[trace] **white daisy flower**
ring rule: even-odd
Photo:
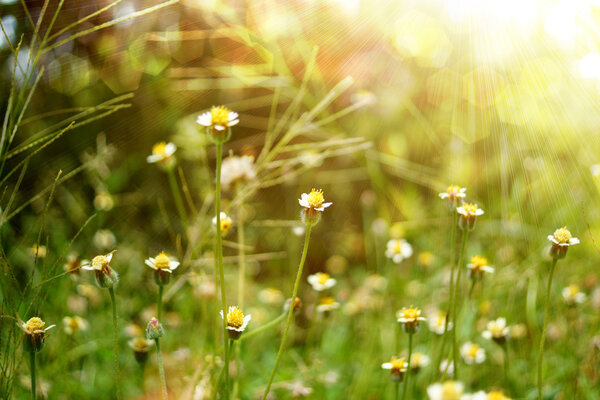
[[[253,181],[256,179],[256,168],[254,162],[254,157],[245,155],[240,157],[234,156],[230,156],[224,159],[221,168],[221,185],[224,190],[228,190],[233,187],[238,183],[245,183]]]
[[[438,335],[443,335],[445,331],[450,331],[453,326],[452,322],[448,322],[447,328],[445,327],[446,321],[446,313],[437,310],[432,313],[428,314],[428,324],[431,331]]]
[[[487,329],[481,334],[484,338],[489,340],[493,340],[500,344],[504,343],[508,337],[510,332],[510,328],[507,325],[505,318],[498,318],[498,319],[487,322]]]
[[[456,381],[447,381],[443,383],[435,383],[431,385],[427,388],[427,394],[430,400],[456,400],[460,399],[464,392],[464,386],[462,382]]]
[[[490,273],[494,273],[495,269],[492,266],[488,265],[488,261],[487,258],[478,255],[474,255],[471,259],[469,264],[467,264],[467,269],[468,267],[471,276],[475,278],[482,278],[485,274]]]
[[[150,257],[145,260],[145,264],[151,268],[155,270],[165,271],[171,274],[180,264],[179,262],[171,259],[167,256],[165,252],[161,252],[154,258]]]
[[[418,329],[420,321],[426,321],[425,317],[421,317],[421,310],[413,306],[407,308],[405,307],[398,311],[396,315],[397,317],[397,321],[403,324],[404,330],[409,333],[414,333]]]
[[[220,212],[220,230],[222,235],[224,236],[228,233],[232,226],[232,219],[224,212]],[[212,221],[212,225],[216,228],[217,222],[217,217],[215,216]]]
[[[75,334],[80,331],[84,331],[88,329],[89,325],[86,320],[78,316],[71,317],[67,316],[62,319],[63,324],[63,328],[65,332],[69,335]]]
[[[166,162],[166,161],[170,160],[172,155],[174,154],[177,149],[176,145],[170,142],[166,143],[167,142],[160,142],[155,144],[152,148],[152,154],[146,157],[148,163]]]
[[[466,196],[466,188],[462,188],[456,185],[450,185],[445,191],[438,194],[441,199],[447,201],[448,206],[453,210],[457,205],[461,203]]]
[[[427,355],[420,352],[416,352],[411,355],[410,364],[411,370],[413,370],[416,372],[425,367],[429,365],[430,361],[430,359]]]
[[[332,297],[327,296],[322,298],[317,306],[316,311],[320,313],[328,312],[339,308],[340,304]]]
[[[572,284],[562,289],[562,294],[563,298],[567,304],[567,305],[572,306],[583,303],[587,298],[586,294],[580,291],[579,286],[575,284]]]
[[[466,364],[471,365],[476,364],[480,364],[484,362],[486,358],[485,350],[478,345],[470,342],[467,342],[461,346],[460,352]]]
[[[391,376],[393,380],[398,381],[402,380],[404,374],[407,370],[408,364],[404,358],[399,358],[393,357],[390,361],[382,364],[381,367],[386,370],[390,370]]]
[[[207,127],[211,128],[218,131],[223,131],[227,128],[231,127],[239,123],[239,115],[235,112],[234,112],[223,106],[213,106],[210,110],[198,116],[196,122],[201,125]]]
[[[100,255],[96,256],[90,261],[86,260],[82,261],[81,268],[82,269],[96,271],[102,271],[104,268],[109,267],[113,256],[113,253],[117,250],[113,250],[113,251],[105,255]]]
[[[325,273],[317,272],[319,273],[313,274],[308,276],[307,281],[312,286],[315,291],[323,291],[335,286],[337,281],[333,278],[331,278],[329,274]]]
[[[309,194],[305,193],[301,193],[301,198],[298,200],[300,205],[306,209],[318,211],[322,212],[326,208],[327,208],[333,204],[332,202],[324,202],[323,192],[321,189],[317,190],[313,188]]]
[[[552,242],[552,245],[550,250],[550,254],[553,258],[558,259],[565,257],[569,246],[579,244],[580,242],[578,238],[572,236],[569,230],[565,227],[555,230],[554,234],[548,236],[548,240]]]
[[[398,264],[402,262],[403,260],[412,256],[413,252],[412,246],[404,239],[392,239],[387,242],[385,255],[395,263]]]
[[[251,315],[244,316],[243,312],[236,306],[229,306],[226,318],[227,328],[228,333],[231,339],[235,340],[239,338],[246,328],[248,324],[251,319]],[[221,309],[220,314],[223,319],[223,312]]]

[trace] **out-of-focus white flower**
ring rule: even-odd
[[[575,284],[572,284],[562,289],[562,295],[567,305],[572,306],[583,303],[587,298],[586,294],[580,291],[579,286]]]
[[[307,279],[309,284],[312,286],[315,291],[323,291],[335,286],[337,281],[328,274],[327,273],[317,272],[319,273],[309,275]]]
[[[318,313],[328,312],[339,308],[340,305],[333,297],[328,296],[321,298],[321,299],[316,309]]]
[[[232,219],[224,212],[220,212],[220,229],[221,235],[225,236],[228,233],[232,226]],[[213,227],[215,227],[216,229],[217,221],[217,217],[215,216],[212,221]]]
[[[456,381],[447,381],[443,383],[435,383],[431,385],[427,388],[427,393],[430,400],[460,400],[464,392],[464,386],[462,382]]]
[[[500,318],[488,322],[486,330],[481,334],[485,339],[492,340],[500,344],[504,343],[508,337],[510,332],[510,328],[507,325],[505,318]]]
[[[167,142],[160,142],[155,144],[152,148],[152,154],[146,157],[147,163],[155,163],[160,162],[165,163],[169,161],[177,149],[176,145],[170,142],[166,143]]]
[[[450,185],[445,192],[438,193],[440,198],[447,201],[447,204],[450,209],[453,210],[461,203],[466,196],[466,188],[462,188],[456,185]]]
[[[398,264],[402,262],[403,260],[412,256],[413,252],[412,246],[404,239],[392,239],[387,242],[385,255],[395,263]]]
[[[484,362],[486,358],[485,350],[478,345],[470,342],[467,342],[461,346],[460,352],[466,364],[470,365],[475,364],[480,364]]]
[[[243,184],[254,181],[256,178],[256,168],[254,164],[254,157],[245,155],[240,157],[236,156],[230,156],[224,159],[221,168],[221,185],[224,190],[228,190],[234,187],[238,184]]]
[[[392,380],[397,381],[401,381],[404,375],[408,368],[408,362],[403,358],[399,358],[393,357],[390,361],[382,364],[381,367],[386,370],[390,370]]]
[[[444,335],[445,330],[450,331],[453,326],[452,322],[448,322],[448,326],[445,328],[446,320],[446,313],[442,312],[436,309],[434,312],[428,315],[428,321],[429,327],[431,331],[438,335]]]
[[[489,265],[487,258],[478,255],[474,255],[471,259],[469,264],[466,265],[469,270],[470,274],[473,278],[478,279],[482,278],[485,274],[490,273],[494,273],[494,268]]]

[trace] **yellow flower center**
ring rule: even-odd
[[[448,400],[460,400],[461,394],[457,389],[457,387],[455,383],[451,381],[443,383],[442,388],[442,394],[441,399]]]
[[[169,266],[169,262],[170,262],[168,257],[163,251],[156,256],[154,264],[157,269],[170,269]]]
[[[391,358],[393,359],[389,362],[392,364],[392,370],[397,371],[402,371],[406,366],[406,362],[404,359],[400,358],[401,359],[395,358]]]
[[[476,204],[470,203],[464,203],[462,207],[468,215],[475,215],[478,207],[477,206]]]
[[[34,317],[30,319],[25,323],[24,327],[28,332],[33,333],[37,331],[43,330],[45,326],[45,322],[40,318],[38,317]]]
[[[446,189],[446,193],[452,197],[457,195],[459,194],[461,189],[459,186],[455,185],[451,185]]]
[[[488,393],[487,400],[504,400],[505,398],[504,394],[502,392],[496,391],[492,391]]]
[[[569,294],[572,298],[573,297],[578,293],[579,293],[579,286],[575,284],[570,284],[568,288]]]
[[[228,311],[227,316],[227,325],[234,328],[239,329],[243,324],[244,320],[244,316],[241,310],[236,306],[237,307],[234,307]]]
[[[322,285],[323,285],[330,279],[330,275],[326,273],[318,273],[317,275],[318,283]]]
[[[143,352],[148,351],[149,347],[149,342],[145,339],[142,337],[137,337],[131,342],[131,346],[133,350],[139,352]]]
[[[480,348],[478,345],[474,344],[472,344],[469,348],[467,352],[468,355],[473,358],[476,358],[478,352]]]
[[[76,318],[70,318],[68,321],[68,326],[75,332],[77,331],[79,327],[78,322]]]
[[[317,190],[313,188],[308,196],[307,202],[311,208],[320,208],[322,204],[324,201],[323,191],[321,189]]]
[[[229,116],[230,110],[223,106],[213,106],[210,111],[211,115],[211,121],[213,125],[228,126],[229,120]]]
[[[401,311],[402,317],[408,320],[414,321],[418,319],[420,315],[420,311],[418,308],[411,307],[407,308],[403,308]]]
[[[224,232],[228,232],[231,227],[231,222],[227,219],[221,219],[221,231]]]
[[[560,244],[567,244],[571,241],[572,236],[569,230],[565,227],[556,230],[553,235],[554,239]]]
[[[100,268],[109,265],[109,261],[107,257],[104,255],[98,255],[92,259],[92,266],[95,268]]]
[[[402,254],[402,246],[403,242],[400,240],[396,240],[394,244],[394,250],[393,248],[394,253],[398,254]]]
[[[322,304],[320,305],[331,305],[335,303],[335,299],[332,297],[328,296],[321,299],[320,303]]]
[[[152,153],[155,155],[160,155],[164,156],[166,152],[166,143],[164,142],[158,142],[160,143],[156,143],[152,148]]]

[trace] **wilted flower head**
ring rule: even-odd
[[[319,303],[316,307],[316,311],[320,313],[328,312],[339,308],[340,304],[335,300],[335,298],[328,296],[321,298],[321,299]]]
[[[155,271],[154,277],[155,281],[158,285],[163,285],[169,283],[171,273],[181,264],[177,261],[173,260],[169,258],[165,252],[161,252],[154,258],[150,257],[145,260],[145,264],[151,268]]]
[[[397,264],[401,263],[403,260],[412,256],[413,252],[412,246],[404,239],[392,239],[387,242],[385,255]]]
[[[487,258],[478,255],[474,255],[471,259],[469,264],[467,264],[467,267],[470,271],[470,276],[475,279],[479,279],[483,277],[487,273],[494,273],[494,268],[489,265]]]
[[[300,199],[298,200],[300,205],[304,208],[301,213],[301,217],[304,223],[309,224],[314,224],[318,222],[320,218],[320,213],[324,211],[326,207],[327,208],[332,205],[332,202],[325,202],[323,192],[321,189],[315,189],[313,188],[310,193],[302,193]]]
[[[586,294],[580,291],[579,285],[572,284],[562,289],[562,294],[563,298],[567,304],[567,305],[572,306],[583,303],[586,299]]]
[[[154,318],[151,318],[146,327],[146,338],[150,340],[154,340],[164,336],[165,331],[162,325],[157,318],[153,317]]]
[[[37,317],[32,317],[26,322],[20,321],[19,326],[23,331],[25,335],[25,339],[24,344],[27,351],[34,352],[39,352],[42,348],[44,344],[45,338],[48,336],[47,331],[56,325],[52,325],[48,327],[45,327],[45,322],[41,318]]]
[[[433,313],[428,315],[428,324],[431,331],[438,335],[443,335],[445,331],[451,331],[453,324],[449,320],[447,328],[445,327],[446,323],[446,313],[442,312],[439,310],[435,310]]]
[[[117,272],[112,269],[110,265],[114,251],[113,251],[105,255],[99,255],[93,258],[91,262],[82,263],[81,268],[86,270],[90,270],[94,271],[97,283],[100,287],[109,288],[116,286],[119,279]]]
[[[152,154],[146,157],[147,163],[155,163],[159,162],[164,165],[168,163],[173,160],[172,156],[178,148],[173,143],[169,142],[160,142],[155,144],[152,148]]]
[[[466,364],[470,365],[475,364],[480,364],[484,362],[486,358],[485,351],[483,348],[476,344],[469,342],[467,342],[461,346],[460,352]]]
[[[445,192],[438,193],[440,198],[447,201],[447,205],[451,210],[455,209],[458,205],[462,203],[463,200],[466,196],[466,188],[462,188],[456,185],[450,185]]]
[[[383,369],[390,370],[392,380],[396,381],[400,381],[403,379],[404,375],[408,368],[408,364],[404,358],[399,358],[393,357],[390,361],[382,364],[381,366]]]
[[[579,244],[580,242],[578,238],[573,237],[570,231],[565,227],[563,227],[556,230],[553,234],[548,236],[548,240],[552,242],[550,253],[554,259],[560,259],[565,257],[569,246]]]
[[[88,329],[89,324],[86,320],[78,316],[71,317],[67,316],[63,318],[63,328],[65,332],[69,335],[75,334],[80,331],[84,331]]]
[[[481,334],[484,338],[489,340],[493,340],[499,344],[503,344],[507,339],[511,329],[507,326],[505,318],[498,318],[497,320],[493,320],[488,322],[486,330]]]
[[[133,350],[136,361],[142,364],[145,363],[148,357],[148,353],[155,341],[148,339],[144,338],[140,336],[137,336],[128,341],[129,347]]]
[[[243,312],[236,306],[230,306],[228,309],[227,315],[226,317],[227,329],[230,339],[235,340],[239,338],[246,328],[248,324],[251,319],[251,315],[244,316]],[[223,317],[223,311],[220,312],[222,319]]]
[[[413,333],[417,331],[419,326],[419,322],[427,320],[423,317],[421,317],[421,310],[413,306],[407,308],[403,308],[397,312],[397,321],[403,324],[404,330],[408,333]]]
[[[222,236],[224,236],[228,233],[232,226],[232,219],[224,212],[220,212],[220,231]],[[217,222],[217,217],[215,216],[212,221],[213,226],[216,230]]]
[[[472,203],[465,203],[461,206],[456,208],[457,211],[460,215],[459,223],[459,227],[464,230],[473,230],[475,223],[477,217],[484,214],[484,211],[477,206],[476,204]]]
[[[254,157],[245,155],[240,157],[236,156],[230,156],[224,159],[221,168],[221,185],[224,190],[228,190],[234,187],[238,184],[243,184],[256,180],[256,168],[254,164]]]
[[[430,364],[430,359],[427,355],[420,352],[416,352],[411,355],[410,362],[410,369],[416,372],[425,367]]]
[[[464,392],[464,386],[462,382],[456,381],[447,381],[443,383],[435,383],[431,385],[427,388],[427,393],[430,400],[461,400],[462,396]]]
[[[210,110],[198,116],[196,122],[202,126],[206,127],[212,138],[219,141],[227,140],[229,137],[229,128],[239,123],[239,116],[237,113],[230,110],[224,106],[212,106]]]
[[[315,291],[323,291],[335,286],[337,281],[328,274],[326,273],[319,272],[315,274],[309,275],[307,279],[309,284],[312,286]]]

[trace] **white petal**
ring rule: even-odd
[[[326,202],[328,203],[323,203],[322,206],[323,209],[328,207],[332,205],[334,203],[330,202]]]
[[[448,193],[444,192],[440,193],[437,195],[442,199],[446,199],[448,197]]]
[[[580,243],[579,239],[574,237],[570,239],[569,244],[571,245],[575,245]]]
[[[170,261],[169,264],[169,269],[172,271],[176,269],[180,264],[178,261]]]
[[[112,251],[112,252],[106,255],[106,257],[109,263],[112,259],[114,251]]]
[[[393,367],[392,363],[388,362],[381,364],[381,366],[382,368],[388,370],[392,369]]]
[[[147,159],[147,163],[153,163],[157,162],[161,160],[162,156],[158,154],[154,154],[147,156],[146,161]]]
[[[166,156],[171,156],[177,149],[176,145],[171,142],[170,142],[166,144],[164,153],[165,153]]]
[[[228,114],[228,121],[230,121],[230,122],[235,120],[238,119],[239,114],[235,112],[231,111]]]
[[[486,339],[490,340],[492,337],[491,332],[486,330],[487,331],[482,332],[482,337],[484,337]]]
[[[316,275],[314,274],[310,275],[307,278],[308,283],[314,286],[317,284],[318,284],[318,279]]]
[[[206,112],[198,116],[196,122],[201,125],[207,127],[211,126],[212,122],[211,114],[210,112]]]
[[[153,262],[149,259],[147,259],[146,261],[145,259],[145,264],[151,268],[155,270],[157,269],[157,268]]]

